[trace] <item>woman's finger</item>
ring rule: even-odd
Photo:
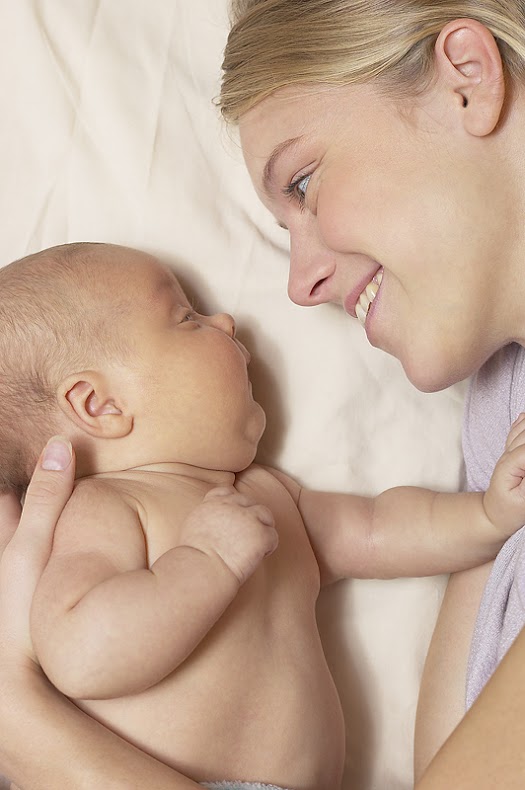
[[[30,632],[30,610],[34,593],[50,555],[56,524],[73,488],[75,471],[74,457],[71,444],[60,437],[55,437],[49,441],[40,457],[28,488],[19,524],[3,552],[0,562],[0,633],[3,652],[14,651],[16,660],[20,662],[23,656],[33,659],[33,650]]]
[[[20,502],[14,493],[0,494],[0,558],[5,547],[12,537],[20,520],[21,510]]]
[[[27,490],[19,524],[10,543],[10,549],[26,552],[43,567],[47,561],[51,547],[54,528],[63,509],[72,492],[75,472],[74,456],[70,442],[62,437],[53,437],[47,444],[40,457]]]

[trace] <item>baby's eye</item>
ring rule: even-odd
[[[196,314],[194,310],[189,308],[187,310],[182,316],[180,320],[181,323],[192,321],[196,320]]]

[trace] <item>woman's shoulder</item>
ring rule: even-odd
[[[521,411],[525,411],[525,349],[518,344],[514,343],[506,346],[493,355],[472,378],[466,400],[463,430],[463,449],[465,460],[468,489],[473,490],[485,490],[488,485],[494,466],[504,449],[506,438],[512,423]]]

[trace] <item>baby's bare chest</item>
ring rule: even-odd
[[[235,486],[238,492],[258,504],[264,505],[270,509],[275,519],[275,526],[279,536],[279,547],[262,565],[261,570],[278,577],[282,575],[289,583],[300,580],[301,585],[306,584],[318,592],[319,582],[318,566],[300,513],[291,495],[281,482],[265,469],[258,467],[252,467],[236,477]],[[164,553],[181,545],[181,538],[184,534],[184,523],[202,502],[208,489],[190,486],[167,484],[143,494],[144,528],[147,545],[148,562],[150,566]]]

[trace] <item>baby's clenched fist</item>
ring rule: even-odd
[[[525,523],[525,414],[520,414],[511,427],[507,440],[504,453],[497,462],[488,488],[484,495],[483,500],[485,511],[489,519],[505,537],[509,537]]]
[[[242,585],[251,576],[263,559],[277,548],[278,537],[272,512],[265,506],[257,503],[250,497],[240,493],[232,486],[212,488],[182,525],[181,542],[210,555],[218,555]]]

